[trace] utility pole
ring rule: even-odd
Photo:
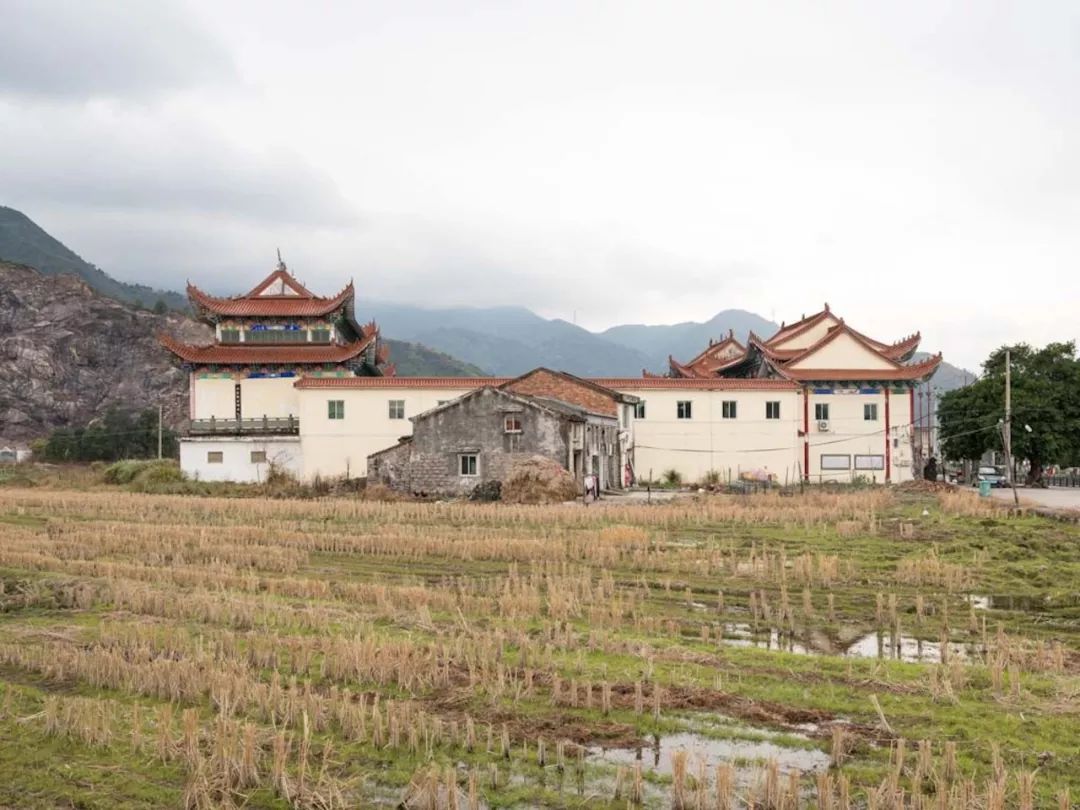
[[[159,403],[158,412],[158,451],[157,456],[160,461],[163,457],[163,406]]]
[[[1011,401],[1011,351],[1006,348],[1005,363],[1005,417],[1003,427],[1003,443],[1006,459],[1007,472],[1014,497],[1014,504],[1019,507],[1019,500],[1015,480],[1011,449],[1011,420],[1012,416]]]

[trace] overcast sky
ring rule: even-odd
[[[0,203],[18,208],[89,260],[121,279],[180,289],[186,278],[221,294],[245,290],[272,269],[276,247],[304,282],[330,294],[354,277],[361,317],[364,298],[443,304],[519,304],[596,329],[623,322],[703,321],[721,309],[740,308],[788,321],[827,302],[852,325],[886,340],[921,328],[925,347],[970,367],[1003,342],[1076,338],[1080,295],[1080,2],[671,2],[317,2],[0,0]]]

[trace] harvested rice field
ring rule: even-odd
[[[1068,808],[1080,795],[1080,528],[1006,512],[967,493],[879,491],[712,497],[664,504],[580,507],[197,498],[120,492],[0,488],[0,806],[53,808],[503,808]]]

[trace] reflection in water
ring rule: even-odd
[[[696,766],[703,763],[708,770],[724,762],[762,763],[775,759],[781,771],[785,772],[797,769],[803,773],[815,773],[828,769],[830,759],[827,754],[817,749],[789,747],[765,740],[715,739],[689,732],[654,737],[651,746],[635,748],[591,749],[590,754],[596,759],[618,765],[631,765],[640,761],[643,770],[663,775],[672,775],[672,753],[684,749]],[[755,769],[747,768],[748,777]]]

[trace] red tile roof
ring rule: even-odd
[[[329,388],[458,388],[467,390],[484,386],[496,387],[511,381],[514,378],[502,377],[419,377],[386,376],[382,377],[303,377],[293,385],[302,389]]]
[[[763,341],[764,343],[771,344],[788,339],[811,328],[827,317],[833,315],[827,302],[821,311],[810,316],[805,317],[794,323],[789,325],[782,325],[780,329],[767,340]]]
[[[243,317],[316,317],[330,314],[353,299],[354,287],[352,281],[335,296],[328,298],[316,296],[299,283],[285,268],[281,267],[245,295],[226,298],[213,297],[188,283],[187,290],[188,297],[196,309],[202,309],[217,315]],[[293,290],[295,294],[283,295],[275,294],[267,295],[260,292],[278,280]]]
[[[346,345],[325,344],[267,345],[258,344],[198,345],[186,344],[165,334],[157,336],[164,347],[185,362],[194,364],[213,365],[317,364],[341,363],[356,357],[364,351],[376,337],[372,335]]]
[[[779,379],[733,378],[697,378],[685,379],[661,377],[619,377],[615,378],[585,378],[588,382],[618,391],[647,390],[788,390],[799,387],[789,380]],[[303,377],[294,384],[299,389],[348,388],[362,389],[371,388],[439,388],[468,390],[484,386],[498,387],[517,378],[495,377],[337,377],[333,378]]]

